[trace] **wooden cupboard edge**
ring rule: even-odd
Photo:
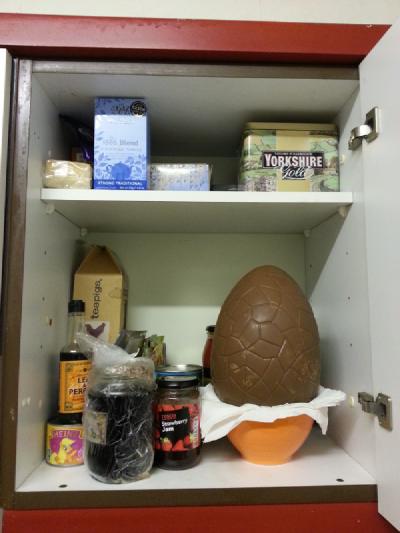
[[[376,485],[346,485],[342,486],[281,487],[263,488],[243,488],[175,490],[117,491],[104,490],[91,492],[85,491],[70,491],[66,492],[61,489],[57,492],[15,492],[14,509],[76,508],[149,507],[205,506],[281,504],[374,502],[378,499]]]
[[[388,29],[389,25],[251,21],[137,18],[68,16],[0,13],[0,46],[7,48],[13,55],[21,57],[78,59],[149,60],[207,61],[314,64],[358,65]]]
[[[31,82],[31,61],[13,61],[13,91],[11,103],[11,112],[8,165],[6,183],[7,194],[5,224],[4,255],[2,303],[2,350],[3,354],[1,404],[1,492],[2,506],[6,508],[13,506],[14,501],[18,409],[18,384],[23,282],[26,204],[29,126]]]
[[[17,511],[4,511],[3,533],[14,533],[24,531],[39,533],[55,529],[60,533],[68,533],[72,530],[89,531],[99,533],[108,533],[118,527],[120,531],[131,531],[133,526],[135,530],[150,533],[169,533],[172,528],[193,533],[199,533],[219,531],[240,532],[249,530],[249,525],[253,531],[271,531],[282,533],[293,531],[300,533],[308,533],[312,531],[323,531],[327,533],[336,533],[340,531],[367,531],[377,533],[394,533],[396,530],[378,514],[376,502],[364,503],[297,504],[262,505],[249,507],[241,505],[235,506],[182,507],[89,509],[72,509]]]

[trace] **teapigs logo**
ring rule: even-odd
[[[282,172],[282,179],[305,179],[305,174],[308,169],[323,169],[325,165],[323,152],[291,152],[265,151],[262,155],[262,164],[263,168],[275,169],[279,168]]]
[[[98,319],[99,315],[99,309],[101,300],[102,290],[102,278],[101,278],[97,280],[96,280],[94,285],[93,298],[93,305],[91,318],[94,319]]]

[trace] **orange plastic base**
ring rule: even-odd
[[[244,459],[252,463],[266,465],[276,465],[285,463],[289,461],[294,453],[300,448],[308,436],[313,425],[313,419],[306,415],[301,415],[278,420],[271,423],[254,422],[246,421],[241,423],[228,434],[229,439],[233,445],[240,453]]]

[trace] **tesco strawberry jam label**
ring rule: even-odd
[[[200,446],[200,424],[199,409],[197,404],[174,405],[170,404],[158,404],[156,414],[155,449],[164,452],[184,452],[192,450]]]
[[[200,411],[201,407],[197,376],[189,375],[167,375],[160,377],[157,381],[158,388],[155,409],[154,462],[156,466],[166,469],[175,470],[190,468],[196,465],[200,459],[201,443],[200,420]]]

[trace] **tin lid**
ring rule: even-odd
[[[337,134],[337,128],[335,124],[319,123],[291,123],[269,122],[250,122],[245,124],[244,131],[251,130],[280,130],[303,131],[313,131],[315,130],[328,133]]]
[[[196,376],[192,376],[188,375],[189,376],[164,376],[159,378],[157,382],[159,388],[168,389],[184,389],[193,387],[198,386],[199,380]]]
[[[202,366],[193,364],[179,364],[177,365],[168,365],[160,366],[156,368],[156,374],[160,376],[161,375],[173,375],[177,376],[181,375],[183,376],[193,374],[202,374]]]

